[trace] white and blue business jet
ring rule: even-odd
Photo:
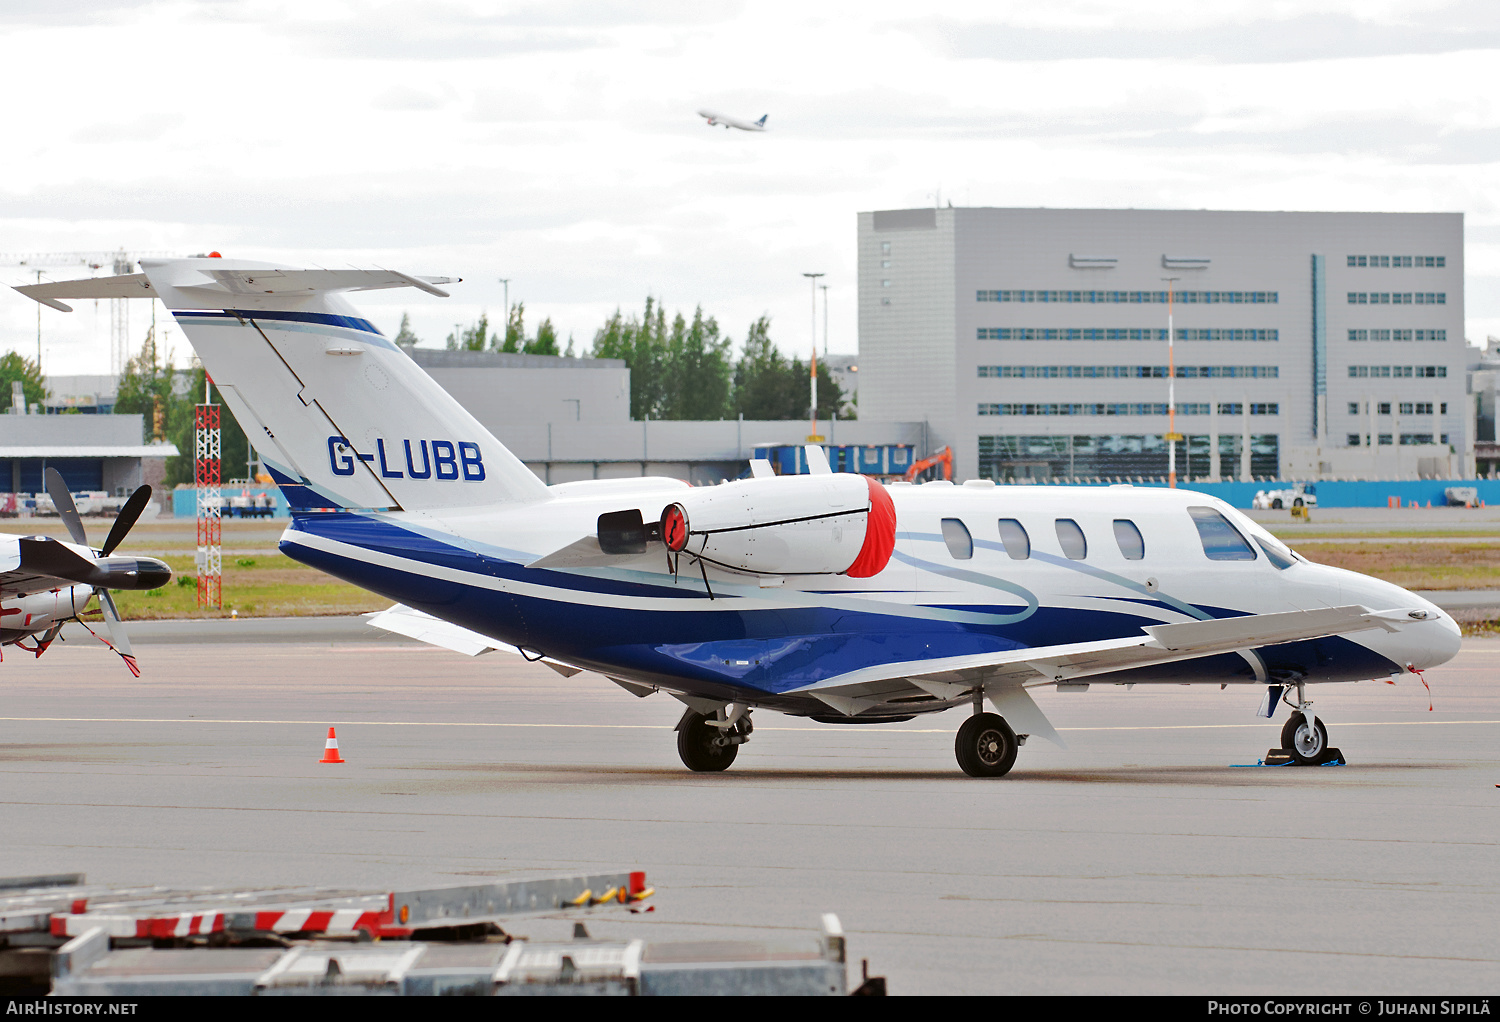
[[[291,557],[399,602],[377,624],[470,654],[509,646],[566,674],[596,670],[638,697],[665,691],[687,706],[677,727],[680,758],[693,771],[723,770],[751,736],[751,711],[765,709],[841,724],[889,723],[957,707],[971,708],[955,742],[959,766],[971,776],[1004,776],[1027,736],[1059,738],[1027,690],[1042,686],[1079,690],[1091,684],[1204,683],[1261,687],[1263,716],[1290,704],[1282,744],[1298,762],[1320,762],[1328,753],[1328,734],[1307,696],[1310,684],[1389,678],[1444,663],[1459,650],[1460,630],[1439,608],[1392,584],[1307,561],[1222,501],[1186,489],[997,487],[986,481],[885,486],[858,475],[830,473],[819,448],[809,448],[810,476],[778,476],[756,461],[751,478],[702,488],[659,477],[544,484],[462,407],[341,297],[339,292],[410,286],[441,296],[444,280],[389,271],[309,270],[227,259],[142,260],[139,275],[20,286],[21,293],[65,311],[64,299],[140,296],[163,300],[182,327],[294,510],[280,548]]]

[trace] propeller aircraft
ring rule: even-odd
[[[110,590],[151,590],[165,585],[172,576],[167,564],[154,558],[113,553],[126,537],[151,499],[151,486],[142,486],[134,491],[120,511],[101,549],[91,547],[73,498],[57,469],[48,467],[44,474],[46,490],[69,533],[71,543],[44,536],[0,535],[0,649],[9,644],[41,657],[69,620],[81,621],[90,601],[97,595],[109,638],[99,638],[118,653],[134,676],[141,674]]]

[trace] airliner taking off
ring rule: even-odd
[[[236,259],[141,260],[141,275],[19,286],[21,293],[66,311],[64,300],[135,295],[158,297],[171,310],[294,509],[279,547],[291,557],[397,601],[384,625],[471,654],[508,644],[564,674],[599,671],[636,697],[666,692],[686,705],[677,727],[679,755],[693,771],[723,770],[752,736],[752,712],[768,710],[849,725],[898,721],[955,707],[971,710],[955,738],[958,764],[972,776],[1003,776],[1028,736],[1060,739],[1029,693],[1042,686],[1081,690],[1092,684],[1204,683],[1257,689],[1264,717],[1290,705],[1282,743],[1299,762],[1321,762],[1328,732],[1308,696],[1314,684],[1400,677],[1448,661],[1460,648],[1457,624],[1437,607],[1390,583],[1307,561],[1225,502],[1186,489],[998,487],[986,481],[885,486],[863,476],[831,473],[819,447],[808,448],[813,475],[774,476],[765,462],[752,463],[753,478],[704,487],[658,478],[585,481],[546,486],[339,293],[410,285],[441,296],[444,280],[386,271],[304,270]]]
[[[699,110],[698,115],[706,119],[708,126],[723,126],[727,129],[734,128],[746,131],[762,132],[766,130],[767,114],[755,121],[747,121],[719,114],[706,110]]]

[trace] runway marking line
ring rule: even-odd
[[[484,722],[315,720],[274,720],[195,718],[76,718],[54,717],[0,717],[0,721],[19,722],[182,723],[319,726],[407,726],[509,728],[566,728],[672,730],[670,725]],[[1059,732],[1134,731],[1226,729],[1268,727],[1262,723],[1236,724],[1067,727],[1057,728]],[[1500,725],[1500,720],[1417,720],[1386,722],[1338,722],[1338,727],[1438,725]],[[849,732],[849,724],[820,727],[760,727],[764,731],[800,731]],[[949,733],[953,728],[883,728],[880,733]]]

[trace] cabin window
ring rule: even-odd
[[[1221,513],[1209,507],[1198,506],[1187,508],[1199,534],[1205,553],[1209,559],[1228,561],[1250,561],[1256,559],[1255,551],[1245,539]]]
[[[973,542],[970,532],[961,520],[954,518],[946,518],[941,520],[941,527],[943,538],[952,557],[958,560],[964,560],[971,559],[973,555]]]
[[[1114,534],[1121,552],[1125,559],[1132,560],[1139,560],[1145,557],[1145,546],[1143,537],[1139,529],[1131,520],[1118,519],[1113,522]]]
[[[1080,560],[1085,558],[1087,553],[1087,546],[1084,533],[1075,521],[1071,519],[1058,519],[1055,523],[1057,536],[1064,555],[1070,559]]]
[[[1279,570],[1285,570],[1295,563],[1290,550],[1282,548],[1277,544],[1268,541],[1259,536],[1255,536],[1255,542],[1259,545],[1266,555],[1268,560]]]
[[[1019,521],[1014,519],[1000,519],[998,523],[1001,541],[1007,555],[1013,559],[1028,559],[1030,555],[1030,545],[1029,536]]]

